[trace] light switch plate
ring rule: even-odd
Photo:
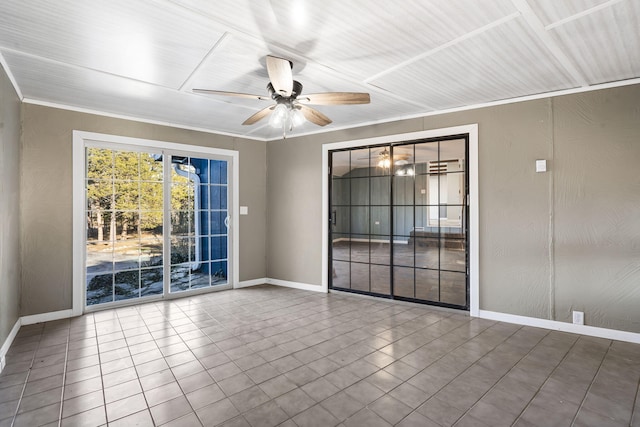
[[[547,161],[545,160],[536,160],[536,172],[546,172],[547,170]]]
[[[240,215],[248,215],[248,207],[246,206],[240,206]]]

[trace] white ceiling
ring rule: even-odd
[[[194,87],[266,95],[267,74],[264,66],[267,53],[292,60],[294,77],[304,85],[304,93],[331,91],[371,92],[370,105],[326,106],[316,107],[334,121],[323,129],[307,122],[291,135],[312,133],[418,116],[444,110],[563,90],[640,78],[640,0],[405,0],[401,1],[339,0],[14,0],[0,2],[0,60],[24,101],[266,140],[282,137],[281,131],[269,127],[266,120],[244,127],[242,121],[272,101],[207,96],[190,93]]]

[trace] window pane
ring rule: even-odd
[[[439,160],[448,162],[449,171],[456,170],[463,171],[465,163],[465,149],[466,141],[463,139],[458,139],[456,140],[440,141],[439,146]],[[455,165],[451,164],[454,162],[458,164]]]
[[[352,261],[351,266],[351,289],[369,292],[370,291],[369,280],[369,264],[353,263]]]
[[[440,301],[461,306],[466,306],[466,274],[441,271],[440,274]]]
[[[163,183],[145,182],[141,183],[140,208],[142,210],[146,210],[163,211]]]
[[[369,178],[354,178],[350,180],[351,196],[350,204],[355,205],[364,206],[369,205]]]
[[[439,274],[438,270],[430,270],[416,269],[416,298],[424,300],[435,301],[440,301],[439,288]]]
[[[228,270],[228,265],[227,261],[221,261],[217,262],[211,262],[211,285],[220,285],[228,283],[228,275],[227,268]]]
[[[350,164],[350,151],[339,151],[332,153],[332,162],[331,171],[333,177],[342,177],[347,176],[351,169]]]
[[[150,268],[148,269],[141,269],[141,296],[152,295],[161,295],[163,292],[163,268]]]
[[[86,291],[87,305],[93,305],[113,301],[113,274],[110,273],[103,274],[91,275],[87,274],[87,289]]]
[[[394,273],[394,295],[407,298],[414,298],[414,268],[409,268],[395,267],[393,271]]]
[[[112,180],[113,176],[114,154],[112,150],[108,149],[94,148],[87,148],[86,153],[87,159],[86,163],[87,171],[87,178],[93,180]]]
[[[350,262],[334,261],[332,265],[332,283],[334,287],[346,289],[350,288]]]
[[[118,272],[114,276],[115,299],[118,300],[137,298],[141,295],[139,294],[140,288],[140,275],[139,270],[131,270],[130,271]]]
[[[332,256],[334,260],[350,261],[350,236],[346,234],[333,234],[332,251]]]
[[[172,293],[177,292],[188,290],[190,287],[190,264],[183,264],[171,266],[170,286],[170,290]]]
[[[374,293],[386,295],[390,294],[390,266],[371,265],[371,292]]]

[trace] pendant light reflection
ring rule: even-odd
[[[389,151],[385,148],[380,154],[378,157],[379,159],[377,166],[381,168],[386,169],[390,168],[391,164],[391,160]]]
[[[395,176],[412,176],[416,173],[407,160],[403,158],[393,162]],[[392,164],[391,157],[389,151],[386,149],[379,154],[377,166],[383,169],[387,169],[391,168]]]
[[[405,169],[399,169],[396,171],[396,175],[399,176],[413,176],[415,172],[414,171],[412,168],[408,167]]]
[[[283,139],[286,138],[286,131],[292,131],[294,127],[301,126],[305,121],[304,115],[300,109],[293,106],[288,106],[280,102],[273,111],[269,120],[269,125],[275,128],[282,128],[283,132]]]

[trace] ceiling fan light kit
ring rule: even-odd
[[[267,86],[270,98],[277,103],[259,111],[244,121],[242,125],[251,125],[270,115],[269,124],[273,127],[278,128],[282,127],[284,140],[287,131],[291,132],[296,127],[307,121],[323,127],[333,122],[327,116],[306,104],[319,105],[349,105],[370,103],[370,97],[369,93],[347,92],[329,92],[305,95],[301,97],[303,86],[300,82],[293,80],[292,69],[293,63],[286,59],[268,55],[266,59],[266,66],[270,81]],[[261,100],[269,100],[265,96],[241,93],[202,89],[193,89],[193,92],[211,95],[237,97]]]

